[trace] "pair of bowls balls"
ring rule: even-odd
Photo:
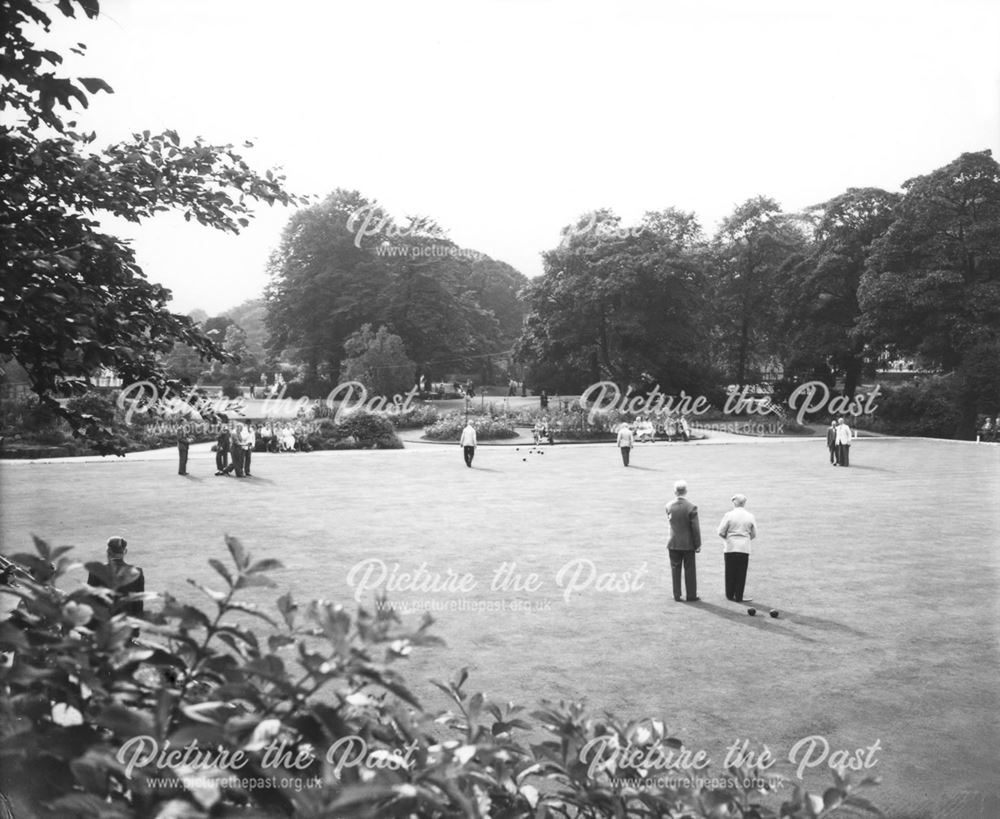
[[[771,609],[768,614],[773,618],[779,618],[779,611],[775,609]],[[757,612],[755,608],[752,607],[747,609],[747,614],[750,616],[756,616]]]

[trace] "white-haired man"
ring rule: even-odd
[[[477,445],[477,434],[471,420],[467,420],[466,426],[462,431],[459,443],[463,450],[463,455],[466,466],[471,468]]]
[[[687,483],[683,480],[678,480],[674,486],[675,498],[666,505],[666,512],[670,527],[670,534],[667,546],[672,574],[673,594],[675,601],[681,601],[681,575],[683,570],[685,588],[688,602],[698,601],[697,590],[695,555],[701,549],[701,538],[697,507],[687,499]]]
[[[849,461],[850,449],[852,438],[852,431],[841,416],[837,422],[836,443],[837,443],[838,465],[844,467],[849,467]]]
[[[755,516],[744,508],[748,499],[742,494],[735,494],[731,499],[734,508],[725,514],[718,528],[718,534],[724,541],[725,581],[726,599],[738,602],[744,602],[744,593],[751,541],[757,537]]]

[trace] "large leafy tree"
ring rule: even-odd
[[[342,367],[346,339],[365,324],[385,325],[403,340],[406,350],[424,372],[440,377],[448,372],[473,370],[504,346],[501,317],[509,329],[518,319],[511,304],[524,277],[506,274],[507,268],[491,260],[472,262],[425,219],[413,218],[400,227],[382,215],[378,205],[354,191],[337,190],[322,202],[295,214],[285,228],[280,249],[271,257],[269,285],[266,292],[271,353],[304,363],[310,390],[323,380],[335,378]],[[497,292],[507,290],[506,300]]]
[[[853,396],[859,384],[864,364],[873,356],[865,335],[858,326],[861,312],[857,293],[871,246],[890,226],[899,195],[876,188],[852,188],[828,201],[808,209],[807,213],[813,220],[813,236],[804,251],[789,258],[778,276],[783,331],[793,352],[789,359],[790,369],[816,373],[827,367],[831,374],[843,373],[845,394]]]
[[[710,269],[710,289],[714,313],[713,330],[713,347],[716,361],[739,384],[757,379],[769,361],[782,355],[782,338],[778,330],[780,307],[776,297],[780,268],[790,255],[802,249],[805,239],[803,231],[793,218],[782,212],[778,203],[769,197],[759,196],[742,203],[721,224],[713,240]]]
[[[164,389],[169,386],[159,358],[180,341],[207,358],[225,356],[221,349],[197,329],[189,317],[168,311],[169,290],[146,279],[129,245],[101,229],[99,217],[106,214],[138,223],[165,211],[178,211],[206,226],[234,233],[249,223],[251,201],[291,204],[298,200],[284,190],[281,176],[255,173],[231,145],[210,145],[199,139],[186,145],[174,131],[136,133],[127,141],[96,150],[96,135],[76,132],[74,122],[66,119],[73,106],[86,106],[91,94],[112,91],[101,79],[56,77],[61,55],[34,43],[35,31],[51,29],[53,12],[72,17],[79,12],[93,19],[99,14],[98,0],[61,0],[55,4],[18,0],[3,0],[0,108],[5,116],[0,131],[0,183],[6,193],[0,202],[0,356],[16,358],[27,373],[33,390],[78,433],[90,436],[99,452],[115,452],[110,432],[95,419],[64,405],[58,398],[72,388],[85,389],[90,376],[103,367],[115,370],[126,382],[148,380]]]
[[[638,385],[655,380],[665,390],[693,388],[692,377],[705,370],[697,365],[703,345],[702,298],[698,249],[700,230],[692,214],[671,210],[647,214],[640,226],[624,227],[619,217],[607,209],[593,212],[564,229],[561,245],[543,254],[544,274],[526,288],[529,311],[518,347],[518,356],[531,363],[535,381],[556,380],[548,386],[563,390],[580,388],[586,381],[609,379],[621,385]]]
[[[966,153],[942,168],[904,183],[904,195],[885,234],[874,243],[860,287],[861,327],[876,342],[896,353],[918,355],[957,375],[961,406],[960,436],[969,437],[973,434],[977,404],[979,363],[997,349],[1000,333],[1000,167],[989,151]]]
[[[269,333],[269,349],[272,355],[304,363],[307,384],[311,390],[321,379],[336,379],[343,359],[344,343],[353,331],[376,318],[374,296],[379,292],[385,273],[366,250],[355,243],[355,234],[348,227],[352,214],[373,204],[354,191],[337,190],[321,202],[294,213],[284,229],[280,245],[269,261],[270,280],[265,292],[267,307],[266,323]]]

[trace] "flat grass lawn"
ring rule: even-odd
[[[458,446],[412,445],[404,451],[255,455],[253,479],[216,478],[208,453],[192,456],[189,478],[178,477],[174,461],[113,460],[100,463],[2,464],[2,537],[6,553],[29,549],[31,532],[58,544],[75,544],[79,560],[102,559],[106,538],[122,533],[130,542],[130,558],[146,570],[147,586],[190,598],[189,576],[215,585],[207,557],[227,557],[222,534],[237,534],[255,556],[279,557],[287,567],[273,576],[300,601],[318,597],[353,602],[349,573],[361,560],[383,561],[388,572],[471,575],[471,592],[389,591],[394,602],[465,608],[435,613],[446,648],[418,649],[402,670],[431,709],[447,706],[428,678],[449,676],[464,664],[472,670],[471,689],[531,706],[541,698],[585,698],[593,709],[632,718],[659,716],[690,748],[707,750],[718,772],[728,746],[738,740],[767,744],[794,776],[788,755],[799,740],[820,734],[833,749],[864,750],[878,742],[873,770],[885,783],[868,795],[895,816],[998,816],[1000,721],[998,630],[1000,447],[899,439],[861,440],[852,449],[852,469],[830,468],[822,439],[705,445],[658,444],[634,449],[632,468],[624,469],[613,445],[557,446],[532,455],[527,447],[480,447],[473,471],[464,467]],[[699,557],[699,605],[673,602],[666,559],[664,506],[678,477],[686,479],[701,513],[705,547]],[[752,617],[724,597],[721,542],[714,532],[735,491],[747,494],[761,532],[750,563],[748,593],[765,616]],[[511,579],[535,574],[535,591],[490,589],[505,563]],[[825,761],[803,774],[814,790],[831,781]]]

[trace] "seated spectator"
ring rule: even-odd
[[[640,416],[637,420],[635,429],[636,435],[636,441],[643,442],[653,442],[655,439],[655,429],[649,420]]]
[[[297,424],[294,430],[294,445],[296,450],[300,452],[308,452],[312,450],[308,442],[308,429],[300,424]]]

